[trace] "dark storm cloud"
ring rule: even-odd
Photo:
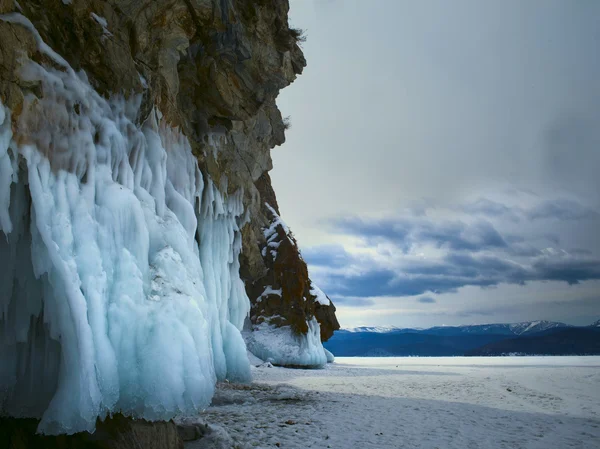
[[[329,271],[321,273],[322,283],[331,294],[344,297],[364,298],[423,295],[429,293],[449,293],[468,286],[493,287],[503,284],[523,285],[535,281],[561,281],[572,285],[583,281],[600,279],[600,259],[585,251],[568,252],[558,248],[538,247],[524,237],[515,234],[503,235],[487,221],[481,220],[470,223],[459,220],[435,220],[426,216],[402,217],[364,220],[353,217],[334,220],[338,233],[360,238],[367,246],[385,244],[386,251],[361,252],[359,256],[348,253],[341,247],[317,247],[308,252],[307,261],[312,266],[329,267]],[[546,203],[534,209],[539,220],[555,218],[573,220],[590,218],[588,213],[570,203],[558,203],[561,207],[548,207]],[[428,258],[416,257],[414,253],[429,245],[443,250],[441,254]],[[549,236],[540,241],[560,241]]]
[[[329,273],[325,279],[326,288],[334,295],[352,295],[358,297],[399,296],[414,296],[430,292],[437,294],[455,292],[460,288],[468,286],[491,287],[504,283],[524,285],[531,281],[563,281],[573,285],[585,280],[600,279],[600,259],[580,260],[573,257],[563,260],[546,260],[532,261],[531,265],[525,266],[495,256],[477,257],[466,255],[453,255],[434,262],[417,264],[413,261],[410,266],[400,267],[396,270],[386,269],[367,269],[357,272]]]
[[[573,285],[583,281],[590,280],[600,279],[600,260],[591,258],[584,259],[573,256],[559,259],[547,258],[537,260],[532,264],[533,272],[537,275],[539,280],[554,280],[563,281]]]

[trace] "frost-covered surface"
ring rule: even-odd
[[[263,292],[256,300],[256,302],[260,302],[264,298],[270,295],[275,295],[281,297],[282,295],[282,290],[281,288],[277,289],[273,289],[272,286],[268,285],[270,286],[266,286]]]
[[[327,356],[321,342],[319,324],[314,317],[308,321],[308,334],[297,334],[293,332],[290,326],[275,327],[265,322],[253,326],[252,332],[244,332],[244,337],[249,351],[259,358],[274,365],[287,366],[322,367],[327,363]]]
[[[222,384],[216,393],[215,402],[202,416],[206,421],[222,426],[240,448],[272,448],[278,443],[281,448],[366,448],[478,449],[523,448],[537,449],[600,448],[600,357],[454,358],[395,358],[383,359],[341,358],[323,370],[293,370],[281,368],[252,368],[256,382],[250,386]],[[186,444],[186,449],[200,448],[197,441]]]
[[[327,306],[329,306],[331,303],[327,296],[325,294],[315,283],[311,281],[311,287],[310,291],[311,295],[315,296],[318,303]]]
[[[283,230],[287,239],[295,246],[294,241],[290,239],[290,229],[277,213],[274,208],[267,203],[264,204],[272,215],[271,224],[262,231],[267,242],[267,244],[262,252],[263,257],[266,257],[266,252],[268,249],[274,262],[277,259],[278,249],[281,244],[277,230],[278,226]]]
[[[95,13],[91,13],[91,18],[95,21],[102,27],[104,36],[108,37],[112,36],[112,34],[108,29],[108,24],[107,20],[103,17],[99,16]]]
[[[43,98],[27,95],[18,126],[21,136],[12,138],[9,112],[0,104],[0,352],[0,414],[42,418],[38,430],[44,433],[69,433],[94,429],[96,418],[117,411],[151,420],[165,420],[177,415],[193,415],[210,403],[217,379],[249,380],[250,368],[240,330],[250,307],[239,273],[240,227],[243,220],[242,192],[223,198],[227,180],[218,188],[201,174],[186,137],[162,121],[160,112],[154,110],[142,125],[136,123],[140,97],[104,99],[93,90],[83,73],[77,73],[43,42],[29,21],[19,14],[0,17],[26,27],[35,35],[39,48],[61,69],[44,67],[29,60],[20,75],[26,80],[42,82]]]

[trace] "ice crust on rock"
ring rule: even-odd
[[[240,227],[245,219],[241,191],[226,197],[226,178],[219,188],[201,174],[186,137],[178,129],[170,127],[155,109],[143,123],[136,123],[141,97],[103,99],[89,84],[84,73],[77,73],[45,44],[27,19],[14,13],[0,18],[28,27],[36,37],[39,49],[51,58],[60,69],[25,62],[21,75],[24,80],[42,83],[43,97],[27,96],[18,120],[19,138],[12,135],[10,112],[0,103],[0,352],[0,415],[42,418],[37,431],[48,434],[94,431],[96,419],[117,412],[150,420],[163,420],[197,413],[210,403],[217,379],[249,380],[251,371],[240,330],[251,306],[239,277]]]
[[[331,305],[331,303],[327,296],[325,294],[315,283],[311,281],[311,286],[310,293],[316,297],[316,300],[319,304],[327,306]]]
[[[276,327],[265,322],[253,326],[252,332],[244,332],[246,343],[249,351],[257,357],[266,362],[281,366],[320,368],[324,366],[329,360],[321,341],[319,324],[314,316],[308,323],[308,334],[295,334],[290,326]]]
[[[262,249],[262,256],[265,257],[268,249],[274,262],[277,259],[278,249],[281,243],[277,229],[280,225],[287,239],[291,242],[293,241],[289,237],[291,233],[289,227],[277,213],[274,208],[265,202],[266,207],[272,215],[273,219],[268,227],[266,227],[263,231],[264,236],[268,244]]]

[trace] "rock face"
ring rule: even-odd
[[[251,324],[258,325],[266,322],[275,326],[289,326],[299,334],[306,333],[313,316],[320,323],[321,340],[327,340],[338,327],[333,304],[322,295],[317,295],[295,240],[279,216],[279,211],[268,173],[272,166],[270,150],[285,141],[285,126],[275,101],[280,90],[293,82],[306,63],[298,42],[299,33],[288,26],[288,0],[19,0],[0,0],[0,103],[9,111],[13,138],[20,145],[34,144],[54,157],[62,149],[53,142],[36,141],[34,130],[50,118],[36,113],[36,100],[45,96],[43,87],[23,69],[25,61],[33,61],[43,66],[63,70],[49,54],[53,51],[105,97],[121,93],[127,98],[140,97],[140,106],[136,109],[135,126],[154,119],[155,109],[161,112],[161,123],[180,130],[188,140],[205,182],[210,179],[225,198],[241,193],[246,219],[241,230],[242,248],[239,271],[252,305],[250,316]],[[66,134],[72,122],[56,120],[57,127],[65,127]],[[273,290],[282,290],[280,295],[267,294]],[[78,104],[73,104],[75,114],[80,113]],[[54,173],[66,167],[52,166]],[[0,231],[4,224],[0,215]]]

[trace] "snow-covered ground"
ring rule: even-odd
[[[586,448],[600,448],[600,357],[533,357],[457,358],[337,358],[335,363],[322,370],[295,370],[265,366],[253,369],[254,383],[250,385],[221,384],[212,405],[202,416],[210,423],[219,425],[230,435],[235,447],[330,448],[350,449],[375,448],[508,448]],[[186,443],[186,449],[207,447],[200,441]]]

